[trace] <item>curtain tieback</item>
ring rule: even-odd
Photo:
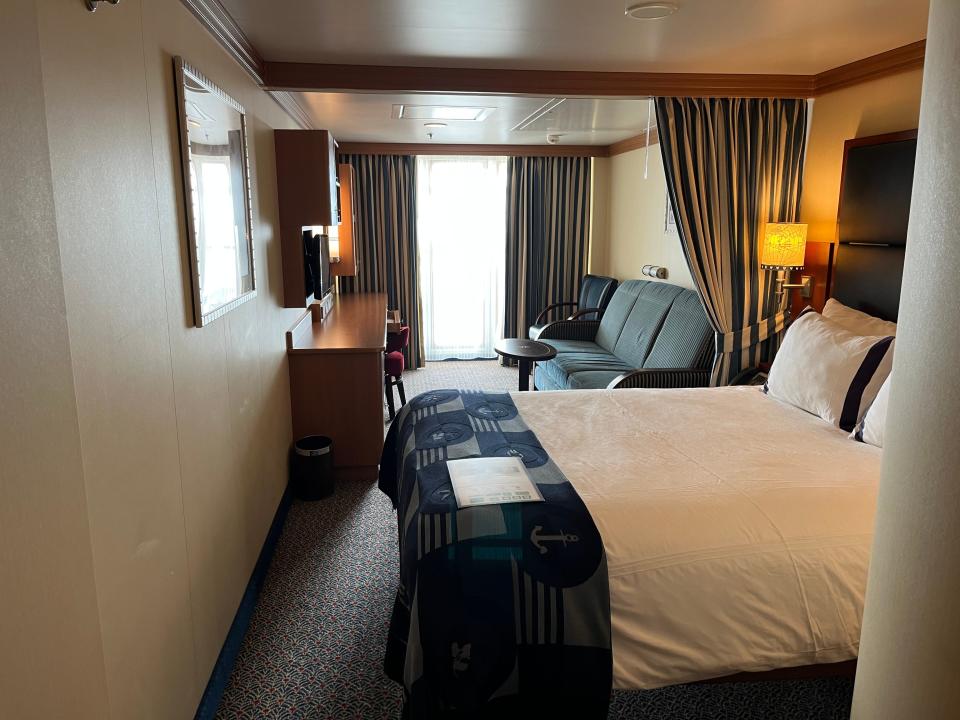
[[[765,340],[782,332],[786,323],[787,311],[782,311],[759,321],[753,325],[737,330],[725,333],[717,333],[719,351],[724,354],[747,349]]]

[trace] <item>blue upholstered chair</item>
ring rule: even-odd
[[[592,275],[588,274],[583,277],[577,301],[569,301],[554,303],[543,309],[528,332],[529,338],[536,340],[547,323],[551,312],[563,307],[575,307],[576,311],[568,316],[566,320],[599,320],[613,295],[618,283],[616,279],[609,277]]]

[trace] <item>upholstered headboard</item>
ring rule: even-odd
[[[835,247],[828,295],[847,305],[886,319],[897,320],[914,170],[917,132],[913,131],[854,139],[845,142],[838,219],[838,241]]]

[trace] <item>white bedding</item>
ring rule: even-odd
[[[528,392],[511,395],[523,418],[584,500],[603,537],[609,568],[613,635],[614,685],[619,688],[652,688],[748,671],[841,661],[857,656],[881,450],[850,440],[846,433],[809,414],[763,395],[756,386],[712,389]]]

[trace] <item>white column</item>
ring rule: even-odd
[[[960,141],[960,1],[932,0],[923,84],[917,159],[902,295],[874,541],[853,706],[853,720],[939,719],[960,717],[960,315]]]

